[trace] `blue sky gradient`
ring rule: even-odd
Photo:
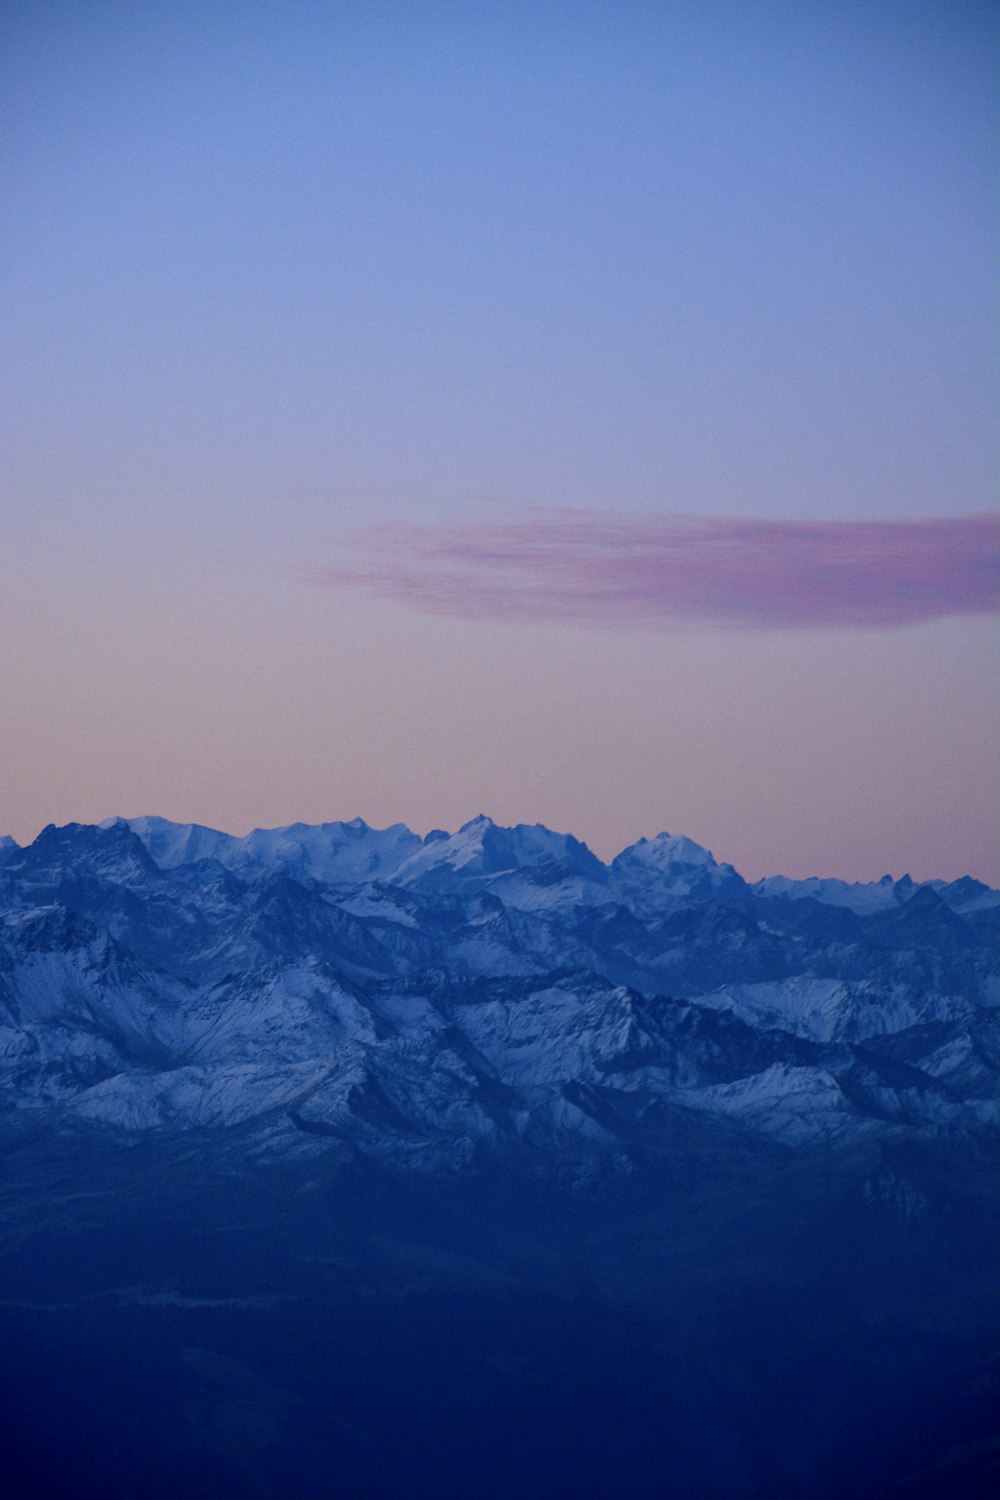
[[[579,647],[617,653],[621,690],[639,711],[650,677],[628,654],[655,651],[662,761],[626,776],[616,735],[592,739],[607,791],[598,801],[587,775],[538,777],[557,737],[539,724],[603,719],[601,670],[563,705],[547,667],[563,649],[546,625],[509,627],[497,666],[491,626],[415,621],[392,603],[310,592],[302,575],[315,562],[335,567],[350,531],[371,522],[480,523],[507,506],[578,507],[617,514],[831,521],[966,518],[996,505],[996,7],[977,3],[634,5],[182,4],[8,4],[1,13],[5,533],[2,824],[22,838],[50,819],[150,811],[239,827],[300,817],[366,816],[455,824],[477,811],[561,821],[606,850],[667,822],[750,866],[857,874],[902,861],[921,874],[984,873],[996,700],[980,691],[993,643],[988,621],[924,624],[880,645],[914,696],[859,704],[837,632],[804,646],[826,686],[828,717],[844,725],[844,776],[820,757],[811,818],[737,795],[740,750],[770,732],[755,716],[782,694],[785,753],[806,769],[816,707],[798,675],[784,680],[767,646],[731,641],[750,691],[735,723],[714,638],[692,676],[674,669],[694,639]],[[433,707],[406,737],[421,765],[406,769],[392,749],[400,665]],[[847,795],[860,781],[897,814],[874,829]],[[469,774],[433,779],[450,731],[473,759]],[[967,717],[947,750],[926,739],[960,692]],[[521,759],[501,743],[503,722],[524,723]],[[704,723],[704,737],[677,741],[677,716]],[[466,744],[453,721],[479,713],[483,728]],[[731,750],[705,755],[724,723]],[[351,704],[318,709],[355,683]]]

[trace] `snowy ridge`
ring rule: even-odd
[[[486,1153],[574,1151],[621,1161],[687,1122],[797,1149],[904,1134],[994,1132],[1000,1122],[1000,936],[998,896],[976,881],[882,881],[873,887],[775,878],[752,885],[689,839],[664,834],[635,844],[606,866],[579,840],[535,825],[504,829],[479,816],[454,834],[371,829],[361,820],[257,831],[242,838],[150,817],[47,829],[24,850],[8,841],[0,852],[0,1062],[8,1107],[26,1126],[247,1133],[271,1154],[347,1149],[413,1171],[465,1167]]]
[[[351,885],[390,875],[422,844],[420,838],[400,824],[383,830],[372,829],[361,819],[312,825],[299,823],[273,829],[256,829],[240,839],[196,824],[178,825],[154,816],[128,820],[112,819],[99,826],[109,828],[122,821],[138,835],[157,864],[164,870],[210,858],[246,879],[259,879],[279,872],[324,883]]]

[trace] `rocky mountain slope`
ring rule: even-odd
[[[47,829],[26,849],[7,842],[0,854],[0,1052],[6,1108],[31,1123],[137,1131],[253,1129],[256,1149],[272,1156],[312,1149],[318,1135],[385,1162],[420,1170],[468,1165],[493,1152],[588,1162],[621,1173],[681,1117],[789,1146],[937,1134],[987,1138],[1000,1125],[1000,895],[969,879],[943,883],[762,880],[753,886],[688,839],[664,835],[636,844],[605,866],[579,840],[538,827],[501,828],[480,816],[454,834],[369,829],[361,820],[256,832],[242,838],[153,818]]]
[[[0,840],[0,1404],[6,1468],[24,1497],[225,1500],[600,1500],[622,1493],[644,1500],[931,1500],[996,1494],[1000,1230],[1000,896],[975,881],[748,881],[686,838],[659,835],[603,863],[574,837],[477,818],[454,834],[369,829],[360,820],[230,835],[146,818],[45,830],[28,848]]]

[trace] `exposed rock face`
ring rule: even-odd
[[[793,1146],[912,1133],[980,1136],[998,1124],[997,896],[976,882],[933,883],[747,882],[687,838],[664,835],[632,846],[606,867],[578,840],[538,827],[499,828],[480,816],[453,835],[370,829],[361,821],[257,832],[242,839],[150,818],[45,830],[29,849],[7,850],[0,878],[0,1039],[8,1105],[49,1128],[86,1122],[128,1131],[255,1126],[273,1153],[301,1151],[303,1133],[320,1131],[367,1155],[423,1169],[466,1165],[484,1154],[535,1149],[622,1157],[650,1138],[650,1114],[690,1116]]]

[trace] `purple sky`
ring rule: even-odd
[[[477,812],[571,829],[605,855],[659,828],[690,834],[748,873],[974,875],[997,880],[996,503],[996,7],[989,3],[597,3],[209,3],[145,7],[15,0],[0,13],[3,365],[0,629],[0,829],[26,840],[47,822],[149,812],[231,828],[340,817],[453,828]]]

